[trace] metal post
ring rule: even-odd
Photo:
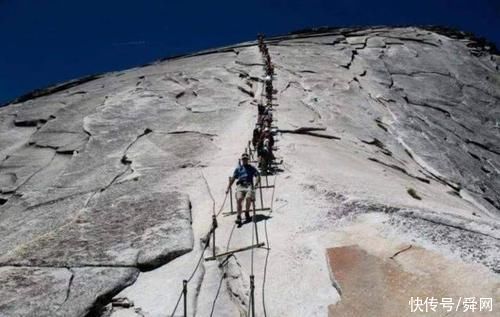
[[[232,188],[232,184],[229,189],[230,191],[230,203],[231,213],[235,212],[233,210],[233,201]],[[229,177],[229,184],[231,181],[231,177]]]
[[[261,182],[260,184],[259,182],[259,189],[260,195],[261,207],[262,211],[264,209],[263,202],[262,186]]]
[[[216,254],[215,238],[216,238],[215,232],[218,225],[217,222],[216,215],[213,215],[212,218],[212,238],[213,254],[214,258]]]
[[[255,234],[256,239],[256,243],[259,244],[258,231],[257,225],[257,221],[255,205],[255,199],[252,204],[253,206],[253,219]]]
[[[183,280],[183,291],[184,307],[184,317],[187,317],[187,280]]]
[[[255,317],[255,310],[254,293],[254,287],[255,289],[254,282],[254,275],[250,275],[250,293],[251,311],[251,317]]]

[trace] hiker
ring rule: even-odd
[[[260,143],[259,141],[257,149],[258,165],[259,169],[263,175],[264,174],[265,174],[268,164],[267,165],[269,156],[268,153],[268,148],[266,148],[268,141],[265,140],[267,139],[261,138]]]
[[[271,127],[272,119],[271,119],[267,116],[261,116],[261,120],[260,120],[259,124],[265,128],[269,128],[270,129]]]
[[[269,143],[269,139],[265,137],[259,145],[258,149],[259,167],[260,170],[263,175],[268,175],[269,170],[272,159],[272,153],[270,150]]]
[[[272,65],[267,66],[266,64],[266,71],[267,75],[273,75],[274,73],[274,66]]]
[[[266,108],[265,112],[264,110],[262,121],[267,122],[269,122],[269,126],[271,124],[273,120],[272,109],[270,108]]]
[[[262,134],[262,138],[267,139],[265,138],[269,139],[269,147],[271,151],[274,146],[274,137],[272,133],[272,132],[269,127],[266,127],[263,132]]]
[[[259,142],[260,138],[262,131],[261,133],[261,128],[259,124],[257,124],[253,131],[252,142],[253,148],[256,149]]]
[[[272,94],[273,90],[273,87],[271,82],[268,82],[265,89],[266,91],[266,93],[271,94]]]
[[[271,163],[276,159],[273,153],[273,149],[275,142],[273,134],[271,130],[267,125],[270,124],[270,121],[265,121],[264,128],[261,128],[262,131],[258,141],[257,146],[258,165],[260,170],[262,174],[266,174],[270,172],[271,167]]]
[[[258,105],[258,115],[263,115],[266,108],[267,107],[262,104],[260,102]]]
[[[241,157],[241,163],[234,171],[233,175],[230,180],[226,193],[228,193],[234,181],[236,181],[237,187],[236,191],[237,209],[237,218],[235,222],[239,225],[241,225],[241,220],[242,204],[244,199],[246,202],[245,217],[247,222],[251,221],[250,220],[250,209],[251,203],[255,201],[255,193],[253,181],[253,178],[256,177],[256,181],[255,186],[258,186],[260,183],[260,177],[259,173],[256,168],[249,164],[249,156],[247,153],[243,153]]]
[[[273,101],[273,93],[275,92],[272,86],[271,85],[267,85],[265,90],[266,94],[266,98],[271,101],[272,99]]]

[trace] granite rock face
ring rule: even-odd
[[[251,127],[255,121],[253,116],[263,80],[262,58],[254,41],[233,46],[157,62],[143,67],[86,78],[27,95],[0,109],[0,286],[0,316],[92,316],[116,294],[135,281],[140,271],[151,271],[194,249],[191,197],[187,193],[186,187],[204,188],[198,172],[211,167],[207,157],[218,157],[218,152],[230,142],[239,142],[243,148],[251,130],[233,125],[248,121]],[[333,29],[266,39],[277,76],[273,79],[279,124],[283,136],[302,134],[300,139],[280,141],[281,151],[294,170],[307,170],[289,190],[297,195],[295,205],[302,206],[303,195],[323,186],[325,190],[312,193],[310,199],[323,199],[336,184],[360,200],[376,199],[379,204],[347,204],[338,219],[351,213],[395,212],[392,225],[411,230],[419,228],[424,236],[435,239],[437,233],[429,229],[427,222],[446,226],[446,238],[465,254],[479,235],[487,241],[473,253],[472,260],[494,271],[498,269],[498,234],[500,211],[500,85],[499,57],[470,39],[423,28],[367,28],[363,29]],[[403,187],[404,199],[395,194],[397,186],[412,183],[424,202],[406,214],[400,211],[415,203]],[[322,231],[330,220],[311,225],[312,217],[297,223]],[[473,237],[462,242],[451,228],[468,231]],[[315,179],[314,187],[303,186],[307,175]],[[274,311],[275,315],[286,314],[286,306]],[[346,169],[330,168],[330,161]],[[370,257],[355,248],[360,257]],[[301,315],[313,316],[309,310]]]
[[[190,219],[189,202],[186,196],[174,192],[165,194],[157,193],[138,195],[127,195],[125,190],[118,185],[105,192],[92,207],[87,208],[75,213],[71,220],[49,232],[32,240],[13,250],[8,251],[0,258],[0,262],[5,265],[58,267],[93,266],[115,266],[149,268],[153,268],[165,263],[178,256],[191,250],[193,243],[193,239],[190,230]],[[16,235],[16,230],[11,234]]]
[[[0,254],[0,278],[3,282],[0,316],[83,316],[95,312],[120,290],[133,283],[139,271],[152,270],[192,250],[194,242],[191,226],[191,205],[189,196],[183,190],[183,175],[205,164],[204,156],[218,150],[214,140],[238,114],[238,107],[249,100],[249,96],[237,88],[246,86],[245,91],[252,91],[252,81],[245,78],[252,68],[244,66],[259,51],[252,47],[213,54],[169,61],[123,72],[107,74],[90,81],[70,85],[65,89],[56,89],[47,94],[37,91],[37,97],[0,108],[1,161],[0,166]],[[49,290],[49,297],[40,290]]]
[[[0,310],[3,316],[27,316],[31,317],[40,316],[83,316],[94,313],[96,302],[102,304],[106,302],[120,290],[132,283],[137,276],[139,270],[132,268],[112,268],[108,267],[69,268],[15,267],[3,266],[0,270],[0,280],[2,284],[0,291]]]
[[[497,174],[500,169],[499,129],[500,75],[496,59],[486,53],[479,57],[472,54],[466,40],[458,41],[436,33],[414,28],[390,29],[379,28],[375,30],[347,31],[337,35],[326,35],[304,39],[271,41],[270,46],[271,55],[280,75],[277,81],[282,101],[293,105],[295,121],[287,120],[287,124],[293,126],[316,126],[325,127],[338,134],[345,130],[366,143],[384,150],[378,160],[405,168],[405,161],[417,162],[418,169],[416,175],[448,184],[455,192],[466,191],[491,212],[498,215],[500,208],[500,183]],[[310,63],[310,56],[314,56],[314,63]]]

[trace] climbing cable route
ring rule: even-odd
[[[258,189],[260,201],[260,208],[256,208],[255,192],[251,204],[253,214],[251,218],[253,225],[251,236],[251,244],[246,247],[230,250],[230,245],[235,229],[241,226],[241,222],[233,225],[228,238],[224,252],[217,254],[215,241],[218,224],[217,219],[221,213],[225,216],[234,215],[233,192],[231,179],[220,209],[216,213],[216,203],[208,185],[208,182],[202,172],[201,175],[207,186],[209,195],[212,201],[212,223],[209,231],[202,240],[204,244],[199,258],[189,278],[182,281],[183,286],[175,306],[170,316],[174,317],[182,298],[184,307],[183,316],[187,317],[187,286],[198,270],[208,247],[212,244],[212,256],[206,257],[205,261],[219,260],[219,268],[223,268],[236,253],[250,250],[250,278],[249,293],[245,312],[247,317],[256,317],[255,298],[255,265],[254,261],[256,249],[266,249],[266,255],[263,269],[262,292],[262,305],[264,316],[267,317],[267,312],[265,304],[265,285],[269,260],[270,248],[267,222],[272,212],[278,168],[273,152],[276,148],[274,144],[276,131],[272,125],[273,121],[277,121],[273,117],[273,102],[273,95],[275,91],[272,84],[274,73],[274,68],[271,62],[271,58],[263,36],[258,35],[258,47],[264,61],[265,76],[263,82],[264,89],[262,90],[260,101],[258,105],[257,121],[252,138],[243,152],[251,157],[252,162],[258,164],[260,179],[257,188],[252,185],[253,193]],[[264,224],[265,242],[259,241],[257,211],[268,212],[263,218]],[[225,276],[222,273],[215,296],[212,303],[210,316],[214,315],[216,305]],[[270,207],[264,208],[263,189],[272,189]],[[230,212],[223,212],[228,196],[230,201]],[[269,183],[268,175],[274,175],[273,184]]]

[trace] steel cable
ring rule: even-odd
[[[219,284],[217,292],[213,301],[211,310],[210,317],[212,317],[215,309],[216,302],[220,293],[221,286],[224,279],[224,273],[223,273],[219,282]],[[234,231],[235,227],[236,229],[236,224],[233,224],[233,226],[228,239],[226,246],[226,251],[230,250],[229,249],[230,244]],[[226,258],[223,262],[223,263],[227,263],[227,259],[233,255],[230,255],[226,257]]]
[[[264,317],[267,317],[267,311],[265,303],[265,286],[267,275],[267,270],[270,252],[271,248],[270,247],[268,232],[267,227],[267,220],[269,219],[264,219],[264,227],[266,242],[266,255],[263,272],[262,291],[262,303],[263,307]],[[276,181],[277,175],[275,175],[273,185],[273,189],[272,193],[270,206],[270,210],[268,213],[268,215],[272,213],[273,207],[275,190],[276,186]]]
[[[200,256],[194,269],[190,276],[187,280],[188,284],[190,282],[196,273],[203,259],[204,253],[207,248],[208,248],[210,241],[210,232],[216,228],[212,228],[206,236],[205,244],[202,250],[201,251]],[[215,214],[215,201],[210,190],[210,188],[206,179],[202,171],[201,174],[207,186],[207,189],[211,198],[213,202],[213,214]],[[182,290],[181,289],[180,295],[178,299],[174,309],[171,315],[171,317],[173,317],[177,309],[183,294]],[[221,206],[219,212],[215,215],[218,216],[223,209],[226,201],[227,199],[228,193],[226,193],[224,200]]]
[[[265,232],[266,242],[267,251],[265,260],[263,273],[262,290],[262,300],[264,316],[267,317],[267,312],[265,302],[265,286],[267,274],[267,270],[268,262],[270,251],[270,246],[267,227],[267,219],[265,219],[264,222],[264,228]],[[273,209],[274,197],[275,194],[276,184],[277,175],[275,175],[273,183],[273,189],[271,199],[269,215],[271,213]]]

